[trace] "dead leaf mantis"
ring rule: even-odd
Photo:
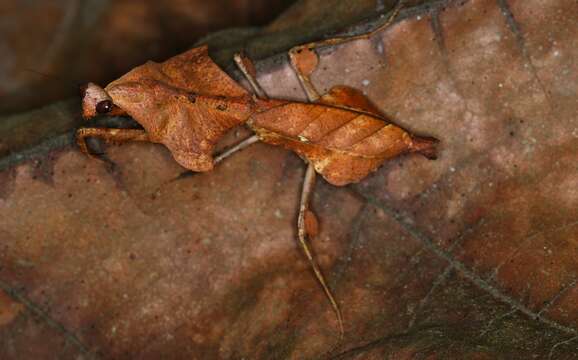
[[[341,339],[344,333],[344,325],[341,310],[326,280],[309,247],[308,238],[315,236],[317,225],[316,215],[308,208],[317,173],[321,174],[329,183],[338,186],[360,181],[389,159],[408,152],[417,152],[429,158],[435,158],[436,139],[416,136],[389,122],[369,101],[361,92],[340,85],[321,97],[309,78],[319,64],[315,48],[337,45],[354,40],[365,39],[389,26],[403,5],[400,0],[383,25],[370,32],[356,36],[330,39],[298,46],[289,51],[289,60],[308,98],[309,103],[270,99],[258,83],[254,66],[248,58],[240,54],[234,56],[235,62],[250,85],[253,95],[244,89],[214,64],[208,55],[206,46],[195,48],[159,64],[150,62],[134,69],[105,88],[92,84],[87,86],[83,100],[83,116],[88,118],[98,115],[131,115],[144,129],[81,128],[77,132],[77,142],[83,152],[90,155],[86,142],[87,137],[99,137],[112,142],[141,141],[161,143],[168,147],[177,162],[192,171],[209,171],[215,165],[234,153],[259,141],[284,147],[296,153],[308,164],[301,193],[297,224],[299,244],[336,315]],[[227,131],[240,124],[245,124],[256,133],[213,159],[212,152],[216,143]]]

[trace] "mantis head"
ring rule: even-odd
[[[117,116],[126,115],[126,112],[114,103],[112,99],[103,88],[93,83],[89,83],[82,88],[82,114],[85,119],[89,119],[98,115]]]

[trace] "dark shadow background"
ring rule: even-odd
[[[244,48],[253,59],[271,58],[256,62],[259,73],[278,98],[290,97],[300,90],[293,73],[286,71],[286,48],[339,32],[354,34],[372,28],[395,0],[302,0],[278,3],[280,15],[273,13],[274,1],[143,1],[0,1],[0,107],[11,115],[0,116],[0,359],[78,358],[83,353],[119,358],[174,358],[208,353],[204,358],[314,358],[334,344],[333,316],[295,243],[295,218],[304,165],[294,153],[257,143],[210,173],[181,177],[182,170],[163,147],[138,143],[104,148],[113,165],[81,156],[74,144],[74,128],[88,124],[80,116],[78,84],[90,81],[104,84],[146,60],[161,61],[191,47],[209,31],[211,57],[226,71],[233,52]],[[396,28],[387,29],[370,40],[325,50],[314,83],[322,89],[345,84],[359,89],[397,123],[441,140],[440,157],[436,162],[410,156],[392,160],[358,185],[338,188],[319,180],[313,202],[321,227],[314,249],[346,313],[347,338],[335,359],[433,358],[450,359],[577,359],[578,310],[577,151],[575,76],[578,3],[574,0],[412,0]],[[229,145],[243,134],[230,131]]]
[[[257,27],[270,22],[296,0],[168,0],[164,1],[148,0],[137,1],[129,0],[52,0],[0,0],[0,114],[12,113],[36,107],[78,94],[78,85],[91,81],[104,84],[123,74],[129,69],[148,60],[160,61],[189,48],[201,37],[220,29],[234,27]]]

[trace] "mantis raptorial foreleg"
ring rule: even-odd
[[[132,141],[140,141],[149,142],[150,140],[146,132],[141,129],[127,129],[105,128],[82,128],[77,130],[76,137],[77,144],[82,152],[89,156],[95,156],[89,150],[86,141],[86,137],[98,137],[108,142],[117,143]]]

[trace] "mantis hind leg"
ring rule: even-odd
[[[299,244],[309,263],[314,273],[319,284],[320,284],[334,311],[338,322],[340,335],[340,340],[343,338],[344,330],[342,314],[333,294],[320,268],[313,255],[308,243],[308,237],[312,237],[314,232],[311,228],[311,222],[316,223],[315,215],[309,208],[310,197],[313,189],[316,177],[316,173],[313,165],[309,164],[304,178],[300,203],[297,225]],[[254,91],[255,95],[262,99],[268,98],[265,92],[257,82],[255,68],[250,59],[241,54],[236,54],[234,59],[238,67],[245,77]],[[309,101],[314,102],[320,97],[312,85],[307,93]],[[304,81],[305,76],[299,76],[299,80],[305,89]],[[252,138],[249,138],[238,145],[246,142],[250,142]]]
[[[344,327],[342,314],[338,304],[318,264],[313,255],[308,243],[308,237],[314,236],[316,231],[316,219],[314,214],[309,208],[310,199],[316,178],[316,174],[314,166],[309,163],[304,178],[300,203],[297,226],[298,230],[298,237],[300,245],[316,277],[331,305],[336,316],[339,328],[340,340],[344,337]],[[315,224],[312,227],[311,223]]]
[[[313,102],[317,100],[320,96],[315,89],[310,78],[311,75],[317,67],[319,60],[315,49],[320,47],[333,46],[360,39],[367,39],[391,25],[403,7],[406,0],[399,0],[389,14],[385,22],[375,29],[363,34],[352,36],[338,37],[309,43],[297,46],[293,48],[289,51],[289,56],[292,66],[296,72],[300,82],[306,93],[309,100]]]
[[[254,92],[256,96],[262,99],[269,99],[266,93],[259,84],[256,78],[256,72],[255,67],[253,63],[247,56],[242,53],[238,53],[234,55],[234,59],[235,63],[241,72],[249,83]]]
[[[306,256],[313,271],[326,296],[329,301],[334,312],[339,326],[340,342],[344,336],[344,326],[342,313],[332,291],[327,283],[327,281],[312,253],[308,243],[308,238],[313,236],[312,231],[308,227],[308,218],[316,223],[316,219],[314,214],[309,208],[310,197],[315,183],[316,176],[316,172],[312,164],[308,164],[307,170],[304,178],[299,210],[297,227],[299,243],[303,251]],[[317,56],[312,49],[304,52],[302,47],[298,47],[290,50],[289,57],[291,65],[296,72],[299,81],[306,93],[307,97],[310,102],[316,102],[320,100],[320,96],[310,80],[310,76],[317,66],[318,60]]]
[[[405,0],[399,0],[387,19],[381,26],[370,32],[356,36],[336,38],[310,43],[292,48],[288,53],[291,65],[295,71],[299,81],[305,92],[310,102],[317,102],[322,98],[311,81],[310,77],[317,67],[319,60],[314,48],[335,45],[355,40],[367,38],[387,27],[391,24],[403,6]],[[325,278],[310,249],[307,239],[311,234],[307,228],[307,217],[315,219],[315,215],[309,209],[310,196],[315,183],[316,173],[312,164],[308,164],[307,170],[304,179],[298,218],[298,236],[300,244],[318,281],[322,287],[336,315],[340,332],[340,340],[344,334],[344,329],[342,313]],[[266,99],[267,95],[257,82],[255,70],[252,62],[241,54],[236,54],[234,59],[237,65],[251,86],[256,96]]]

